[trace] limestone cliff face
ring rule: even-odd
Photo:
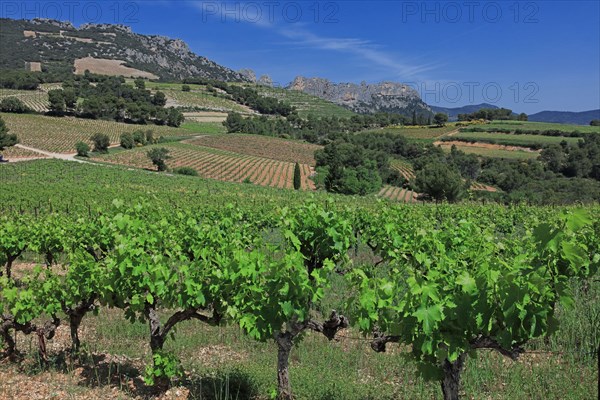
[[[307,78],[299,76],[286,87],[291,90],[298,90],[333,102],[360,113],[390,112],[394,113],[409,114],[413,111],[422,114],[431,114],[431,109],[421,99],[417,91],[405,84],[394,82],[383,82],[375,84],[368,84],[363,81],[359,84],[351,83],[335,83],[323,78]]]

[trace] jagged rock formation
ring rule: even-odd
[[[69,22],[44,19],[24,20],[3,19],[0,22],[0,68],[23,68],[24,62],[40,62],[44,70],[72,70],[74,60],[87,57],[125,61],[127,66],[152,73],[164,79],[180,79],[193,76],[228,81],[249,81],[243,75],[192,52],[182,40],[153,35],[149,36],[133,33],[130,27],[122,25],[102,24],[84,24],[77,29]]]
[[[333,102],[359,113],[372,113],[381,112],[398,113],[408,115],[414,111],[421,115],[431,115],[432,111],[421,99],[417,91],[405,84],[393,82],[383,82],[375,84],[368,84],[364,82],[360,84],[348,83],[335,83],[323,78],[307,78],[299,76],[295,78],[293,82],[288,85],[287,89],[301,91]]]
[[[242,69],[238,70],[238,73],[246,78],[249,82],[254,83],[256,83],[257,80],[255,72],[251,69]]]
[[[263,75],[258,79],[257,83],[264,86],[273,87],[273,82],[270,76],[268,75]]]

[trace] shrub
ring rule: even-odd
[[[110,139],[108,135],[99,133],[95,133],[91,138],[92,141],[94,145],[94,151],[100,153],[108,153],[108,148],[110,145]]]
[[[145,137],[147,145],[148,144],[153,144],[155,143],[154,134],[152,130],[147,130],[145,133]]]
[[[190,92],[191,90],[190,86],[188,85],[184,85],[186,84],[182,85],[182,91],[185,92]]]
[[[120,138],[120,146],[126,149],[131,149],[135,147],[135,142],[132,134],[128,132],[127,133],[123,133]]]
[[[83,142],[79,141],[81,142],[76,143],[76,148],[77,156],[84,157],[88,157],[88,154],[90,150],[90,146],[87,143]]]
[[[167,170],[166,160],[172,158],[169,154],[168,156],[169,150],[165,148],[153,148],[147,152],[147,156],[156,167],[159,172]]]
[[[173,170],[174,173],[182,175],[193,176],[198,176],[198,172],[194,169],[190,167],[178,167]]]
[[[146,140],[146,133],[143,131],[140,130],[133,132],[133,139],[136,146],[142,146],[146,145],[147,141]]]
[[[0,103],[0,111],[10,113],[26,113],[31,111],[21,100],[15,97],[8,97],[3,99]]]

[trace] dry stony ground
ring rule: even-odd
[[[165,400],[190,398],[190,390],[185,387],[173,387],[165,393],[159,393],[144,383],[143,377],[145,361],[140,358],[133,359],[128,357],[101,353],[88,354],[79,359],[72,359],[68,352],[70,341],[69,326],[60,325],[53,340],[47,342],[47,349],[51,365],[46,371],[42,371],[38,363],[31,354],[25,354],[16,363],[4,357],[0,363],[0,400],[16,399],[20,400],[63,399],[112,399],[148,399]],[[196,349],[195,353],[197,358],[204,362],[216,364],[245,357],[222,345],[216,345]],[[31,336],[26,338],[19,334],[17,338],[17,345],[23,353],[35,353],[35,342]],[[89,318],[82,326],[80,332],[82,338],[95,336]]]
[[[16,338],[17,348],[21,353],[18,363],[11,361],[0,352],[0,400],[80,399],[85,400],[147,399],[166,400],[190,399],[190,390],[185,387],[175,387],[164,393],[158,393],[152,388],[145,385],[143,378],[146,360],[141,357],[135,358],[98,352],[93,352],[78,359],[72,359],[68,350],[71,344],[69,324],[63,320],[52,339],[46,342],[47,353],[50,361],[50,366],[46,371],[42,371],[38,362],[33,355],[36,351],[37,341],[33,334],[26,336],[19,333]],[[247,355],[234,351],[225,345],[212,345],[193,349],[194,359],[210,365],[219,365],[232,360],[245,360]],[[106,347],[105,338],[100,338],[96,331],[97,320],[91,316],[87,316],[81,326],[79,332],[82,343],[97,343],[99,348]],[[37,264],[31,263],[16,263],[12,271],[15,278],[21,278]],[[123,320],[121,311],[104,309],[102,313],[113,323],[128,323]],[[145,357],[150,355],[145,343],[134,343],[141,348],[140,355]]]

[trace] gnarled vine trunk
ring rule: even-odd
[[[289,358],[293,345],[294,339],[301,333],[306,330],[310,330],[321,333],[332,341],[338,331],[349,326],[348,319],[342,315],[337,314],[336,310],[333,310],[328,320],[324,322],[320,322],[309,319],[303,322],[292,321],[288,323],[285,331],[277,333],[274,338],[278,348],[278,368],[277,375],[278,379],[277,400],[289,400],[293,399],[293,395],[289,375]]]
[[[52,320],[46,321],[43,325],[39,326],[31,322],[31,321],[24,324],[19,324],[11,314],[3,314],[1,317],[2,322],[0,325],[0,333],[5,343],[6,356],[13,360],[15,359],[17,354],[16,343],[11,335],[11,331],[17,332],[21,332],[26,335],[33,333],[37,333],[38,337],[38,350],[41,362],[47,362],[46,345],[45,341],[53,338],[57,328],[60,324],[60,319],[55,316],[52,316]]]
[[[293,335],[289,332],[285,332],[283,333],[278,333],[275,338],[278,348],[278,365],[277,369],[278,389],[277,400],[289,400],[293,399],[292,391],[289,376],[289,358],[293,344]]]
[[[80,341],[78,333],[79,328],[84,317],[89,311],[93,310],[94,306],[95,297],[93,296],[86,301],[81,302],[77,307],[73,308],[65,307],[63,304],[63,309],[65,313],[69,318],[69,322],[72,344],[71,348],[72,354],[77,354],[80,349]]]
[[[19,252],[19,254],[7,256],[7,259],[5,267],[6,269],[6,275],[8,279],[11,279],[12,271],[12,266],[15,260],[20,256],[21,252]],[[2,276],[2,272],[0,270],[0,276]]]
[[[145,308],[145,315],[149,322],[150,334],[150,345],[153,355],[162,350],[168,334],[174,326],[180,322],[195,319],[211,324],[218,324],[221,320],[222,316],[214,309],[211,317],[199,313],[197,309],[189,309],[176,312],[170,316],[166,323],[162,325],[156,309],[155,304],[146,303]],[[168,389],[170,382],[167,377],[162,376],[155,378],[155,386],[160,390],[164,390]],[[155,362],[153,358],[153,363]]]
[[[466,354],[462,353],[455,362],[450,362],[446,359],[442,364],[443,374],[443,379],[441,384],[444,398],[444,400],[459,400],[460,380],[460,376],[463,368]]]

